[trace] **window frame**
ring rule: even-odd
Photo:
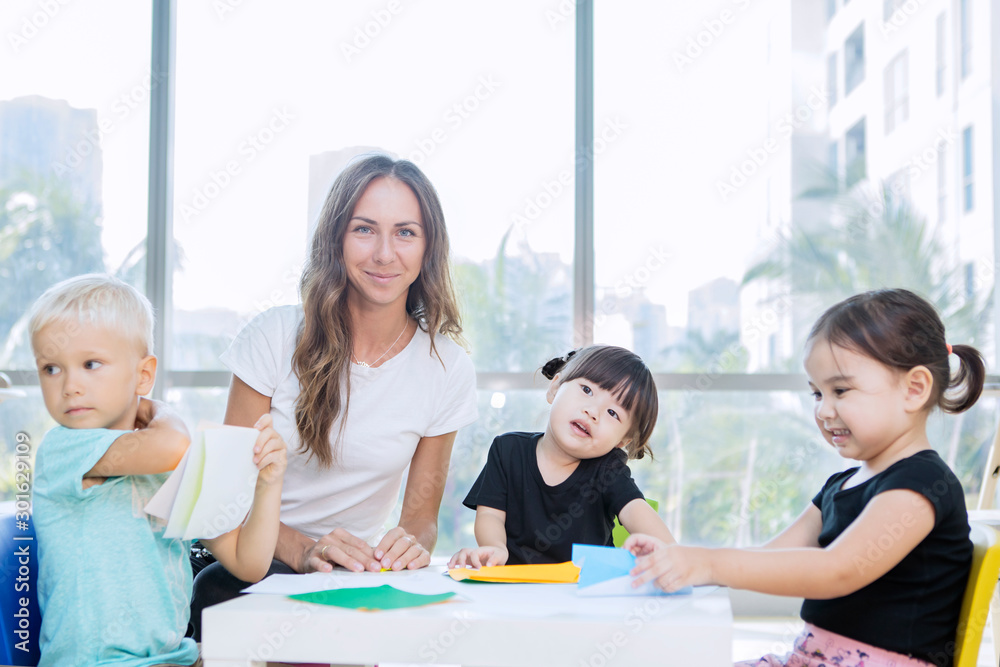
[[[147,226],[148,254],[146,279],[147,295],[158,315],[156,325],[156,348],[161,374],[153,393],[154,398],[162,399],[170,388],[223,388],[229,385],[232,373],[216,370],[196,371],[171,369],[168,336],[172,306],[171,243],[172,229],[175,64],[176,44],[176,0],[152,0],[152,70],[166,83],[153,88],[151,98],[150,129],[149,210]],[[575,29],[576,37],[575,147],[578,169],[575,180],[573,309],[574,345],[581,346],[593,342],[593,324],[596,312],[595,291],[593,122],[594,118],[594,0],[580,0],[576,5]],[[806,377],[801,373],[653,373],[659,390],[746,391],[805,391]],[[531,372],[484,372],[477,375],[477,389],[498,391],[536,387],[536,379]],[[39,384],[36,371],[22,369],[0,369],[10,377],[14,386],[30,386]],[[990,375],[987,381],[992,388],[1000,385],[1000,376]],[[850,33],[861,32],[863,50],[864,22]],[[1000,350],[1000,327],[996,327],[996,347]],[[847,66],[845,61],[845,98],[855,88],[846,89]],[[864,55],[862,50],[862,75],[856,86],[864,81]]]

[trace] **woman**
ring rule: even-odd
[[[289,458],[282,498],[281,527],[271,573],[330,571],[335,564],[354,571],[426,567],[437,538],[437,517],[456,431],[477,419],[474,368],[460,345],[461,326],[448,266],[449,245],[441,206],[433,186],[413,163],[378,155],[356,161],[337,178],[324,205],[301,281],[302,306],[276,307],[256,317],[237,337],[221,358],[234,373],[224,422],[249,426],[262,412],[272,414],[275,429],[288,441]],[[198,638],[201,608],[236,596],[246,585],[212,563],[195,579],[191,618]],[[398,499],[402,474],[409,467],[399,523],[376,540]]]

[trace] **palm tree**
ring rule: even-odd
[[[907,198],[884,184],[863,181],[848,190],[840,188],[835,178],[827,175],[816,188],[803,192],[799,202],[816,205],[813,210],[826,211],[825,216],[793,226],[776,246],[760,261],[748,269],[743,280],[744,285],[760,281],[771,281],[788,291],[796,306],[795,345],[800,348],[811,324],[823,309],[856,293],[878,288],[903,287],[923,296],[940,312],[951,340],[966,342],[982,349],[990,348],[990,307],[993,295],[992,286],[978,294],[968,278],[967,265],[957,265],[946,251],[940,238],[929,228],[924,217],[915,211]],[[958,461],[966,413],[952,420],[944,457],[953,468]],[[977,450],[983,446],[974,433],[964,433],[972,455],[981,459]]]

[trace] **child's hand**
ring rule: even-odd
[[[449,569],[461,567],[465,567],[469,565],[477,569],[484,566],[499,566],[505,564],[509,556],[507,549],[503,547],[485,546],[487,547],[467,548],[463,548],[451,558],[448,564]]]
[[[255,423],[254,428],[260,431],[254,446],[254,455],[253,460],[259,471],[258,482],[266,485],[281,484],[287,463],[286,455],[287,447],[281,436],[274,430],[271,414],[265,414]]]
[[[667,544],[658,538],[648,535],[640,533],[633,533],[627,538],[622,547],[637,557],[647,555],[657,550],[664,548]]]
[[[638,556],[635,566],[630,573],[635,578],[632,583],[633,588],[638,587],[649,581],[654,581],[656,586],[667,592],[672,592],[689,585],[701,585],[713,583],[709,550],[699,548],[676,545],[666,545],[643,552],[649,545],[647,541],[655,538],[639,535],[630,537],[623,546],[629,548],[628,542],[633,537],[639,538],[629,551]]]
[[[166,403],[142,397],[139,401],[134,426],[134,430],[147,429],[159,430],[168,429],[175,431],[182,436],[189,439],[189,433],[186,425],[180,417],[170,409]]]

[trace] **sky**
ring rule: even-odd
[[[174,285],[174,303],[179,309],[230,308],[246,314],[276,303],[293,303],[309,227],[310,156],[354,146],[377,146],[417,162],[439,189],[456,256],[478,262],[494,257],[503,235],[514,225],[514,239],[536,252],[555,252],[569,264],[573,251],[574,23],[572,2],[512,2],[490,5],[456,2],[255,3],[223,0],[178,4],[174,226],[183,257]],[[670,325],[684,325],[689,291],[720,276],[739,281],[758,242],[765,209],[763,170],[724,202],[718,184],[764,140],[780,109],[772,108],[764,82],[772,1],[719,0],[699,3],[597,3],[595,37],[595,208],[598,288],[642,287],[654,302],[665,304]],[[0,11],[0,100],[36,93],[95,110],[112,128],[100,138],[104,157],[104,243],[111,270],[144,235],[148,170],[149,4],[130,0],[94,4],[6,1]]]

